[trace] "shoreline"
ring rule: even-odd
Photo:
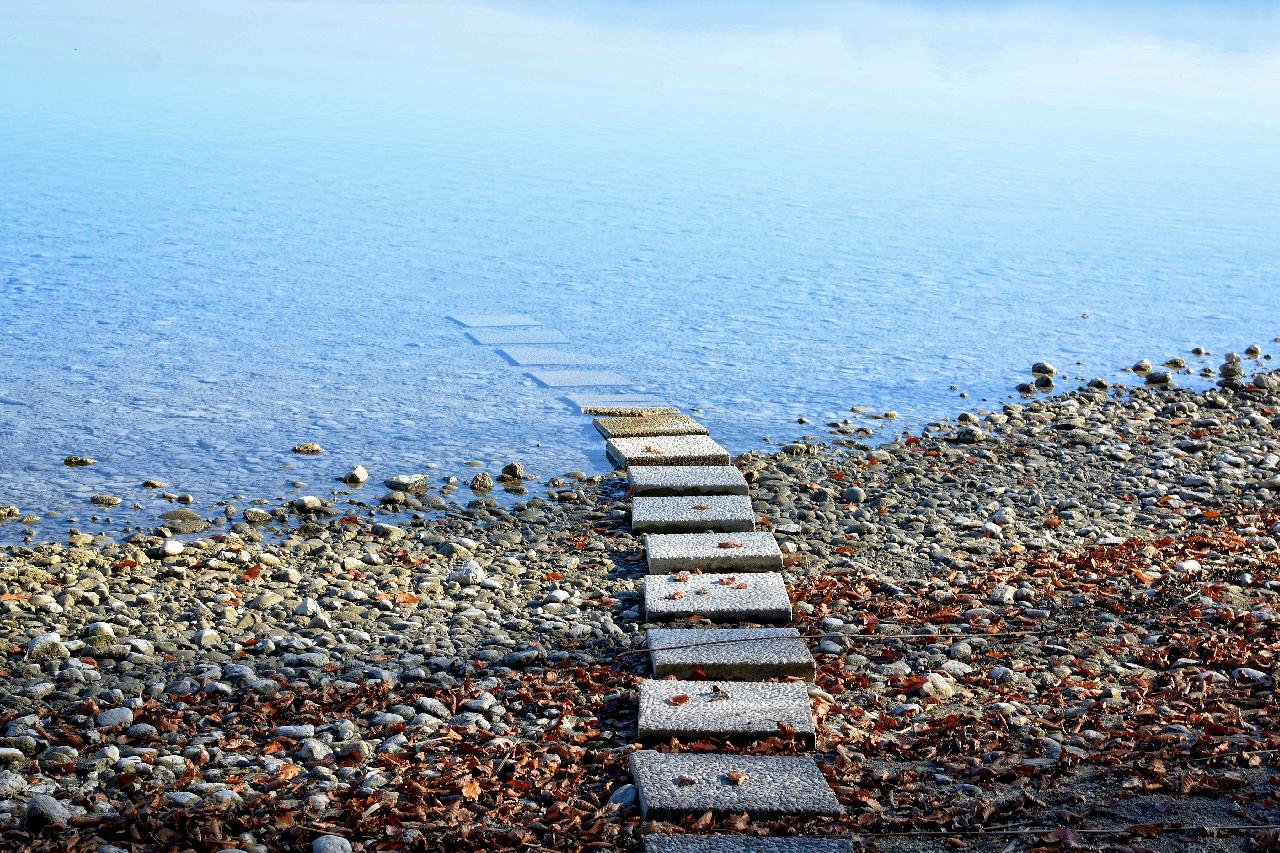
[[[303,498],[271,518],[288,529],[276,542],[245,521],[200,539],[135,534],[125,543],[80,538],[0,550],[0,641],[8,651],[0,707],[0,838],[19,849],[59,849],[55,827],[96,843],[124,842],[132,825],[148,828],[141,849],[223,849],[234,840],[250,853],[301,847],[323,831],[346,836],[366,849],[570,849],[586,840],[631,850],[640,830],[625,788],[625,758],[635,734],[633,687],[643,661],[638,586],[644,551],[627,526],[625,482],[607,475],[552,486],[552,499],[530,498],[507,507],[485,498],[406,522]],[[1121,801],[1110,816],[1080,815],[1126,836],[1128,824],[1278,822],[1263,766],[1240,751],[1280,748],[1280,728],[1250,710],[1274,701],[1276,627],[1280,602],[1280,374],[1210,390],[1153,387],[1087,388],[1007,406],[984,419],[968,413],[918,435],[874,446],[803,443],[737,456],[756,510],[780,539],[799,622],[818,634],[819,758],[849,815],[808,829],[821,832],[949,831],[1043,819],[1086,802]],[[803,828],[803,822],[756,821],[757,831]],[[384,816],[394,815],[404,831],[387,836]],[[1145,842],[1157,849],[1179,849],[1173,837]]]

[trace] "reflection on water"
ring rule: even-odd
[[[854,403],[898,411],[915,426],[963,406],[949,386],[998,401],[1039,357],[1105,374],[1143,355],[1159,360],[1201,344],[1220,351],[1274,338],[1280,269],[1280,18],[1272,5],[1061,4],[569,4],[293,3],[249,0],[185,4],[182,17],[161,2],[0,4],[0,116],[0,502],[83,513],[85,496],[106,490],[146,502],[136,484],[155,476],[200,499],[281,493],[297,478],[318,490],[354,461],[381,477],[437,462],[448,472],[468,458],[500,464],[514,455],[541,475],[605,465],[587,425],[550,393],[443,317],[458,312],[521,312],[565,333],[572,347],[626,373],[637,386],[690,407],[735,451],[800,432],[795,417],[843,418]],[[331,452],[311,461],[287,453],[298,440],[318,440]],[[99,458],[96,468],[67,471],[59,462],[70,452]]]

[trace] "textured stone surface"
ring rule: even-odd
[[[552,388],[596,386],[624,386],[632,384],[630,380],[616,372],[604,370],[575,370],[535,369],[527,373],[542,385]]]
[[[508,345],[499,349],[500,353],[516,365],[523,366],[552,365],[598,365],[603,363],[600,359],[562,348],[541,346]]]
[[[675,435],[707,435],[707,429],[695,420],[685,415],[660,415],[658,416],[624,417],[610,417],[596,418],[593,423],[596,428],[605,438],[662,436]]]
[[[698,615],[712,621],[735,621],[769,623],[786,623],[792,619],[792,605],[781,575],[773,572],[732,574],[692,574],[682,572],[673,574],[650,575],[643,579],[645,615],[652,622]]]
[[[848,839],[809,837],[756,838],[739,835],[680,835],[672,836],[653,834],[644,837],[644,853],[854,853],[853,842]]]
[[[644,538],[649,573],[657,574],[686,570],[747,572],[752,571],[780,571],[783,567],[783,556],[773,534],[767,531],[734,533],[660,534],[648,534]]]
[[[525,315],[509,314],[495,314],[491,315],[452,315],[447,318],[465,327],[502,327],[525,326],[538,326],[539,322]]]
[[[642,815],[650,819],[677,819],[710,811],[717,814],[748,812],[755,817],[794,815],[839,816],[843,810],[815,762],[807,757],[742,756],[717,754],[665,754],[650,750],[640,750],[630,756],[630,770],[638,790]],[[736,784],[729,774],[744,774]]]
[[[731,462],[729,452],[708,436],[661,436],[645,438],[618,438],[609,440],[606,449],[609,458],[616,464],[623,467],[634,465],[727,465]]]
[[[639,694],[639,736],[645,740],[692,739],[707,736],[722,736],[747,739],[773,736],[779,733],[779,722],[791,728],[806,742],[812,743],[814,736],[814,719],[807,686],[800,683],[770,683],[649,680],[641,683]]]
[[[655,628],[645,632],[654,674],[658,677],[670,676],[686,679],[711,679],[753,681],[794,676],[812,680],[817,667],[807,644],[794,628],[695,629]]]
[[[632,496],[660,496],[722,494],[747,495],[749,491],[747,482],[739,470],[731,465],[699,466],[645,466],[635,465],[628,470]]]
[[[586,415],[615,416],[639,416],[669,414],[679,413],[678,407],[668,405],[666,401],[656,395],[646,394],[628,394],[614,392],[612,393],[593,394],[587,393],[565,395],[564,399],[580,413]]]
[[[639,497],[632,499],[631,526],[633,532],[642,533],[748,532],[754,530],[755,514],[748,497],[739,495],[703,495],[699,496]]]
[[[503,327],[493,327],[491,328],[478,328],[467,332],[467,337],[479,344],[486,345],[519,344],[563,344],[571,342],[566,336],[557,331],[541,328]]]

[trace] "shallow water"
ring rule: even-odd
[[[224,1],[182,4],[124,2],[0,3],[0,504],[64,513],[41,524],[42,533],[89,527],[86,497],[105,491],[155,507],[137,484],[154,476],[205,504],[234,494],[285,495],[295,479],[322,493],[349,464],[363,462],[377,479],[429,465],[469,477],[462,460],[522,461],[539,476],[606,465],[587,421],[488,347],[471,343],[447,314],[519,312],[569,336],[571,348],[620,370],[632,386],[690,408],[735,452],[803,433],[795,418],[845,418],[853,404],[902,413],[894,428],[911,427],[984,400],[1000,402],[1042,357],[1082,375],[1112,375],[1142,355],[1160,361],[1200,343],[1219,353],[1280,335],[1280,15],[1273,4],[802,4],[721,4],[695,12],[680,4],[459,4]],[[68,470],[60,462],[70,452],[100,459],[96,468]],[[318,440],[329,453],[302,460],[289,447]]]

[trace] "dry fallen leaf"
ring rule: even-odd
[[[670,697],[666,700],[667,704],[678,707],[690,701],[690,696],[687,694],[681,694],[679,695],[675,695]]]
[[[685,593],[682,591],[675,591],[665,596],[666,600],[679,600],[685,598]]]
[[[688,581],[690,576],[688,572],[682,571],[673,575],[672,578],[673,582],[677,582],[682,583]]]
[[[464,782],[462,786],[462,792],[464,799],[471,801],[478,799],[480,792],[480,784],[473,778],[468,777]]]
[[[681,775],[675,778],[675,784],[680,787],[687,787],[696,784],[696,781],[690,777]]]
[[[732,770],[727,773],[726,777],[730,784],[737,786],[741,786],[747,779],[748,775],[745,771],[739,770]]]
[[[728,540],[718,543],[717,547],[723,549],[743,548],[743,544],[739,541],[735,540]]]
[[[697,504],[692,506],[692,510],[703,511],[709,510],[710,506],[703,504]]]

